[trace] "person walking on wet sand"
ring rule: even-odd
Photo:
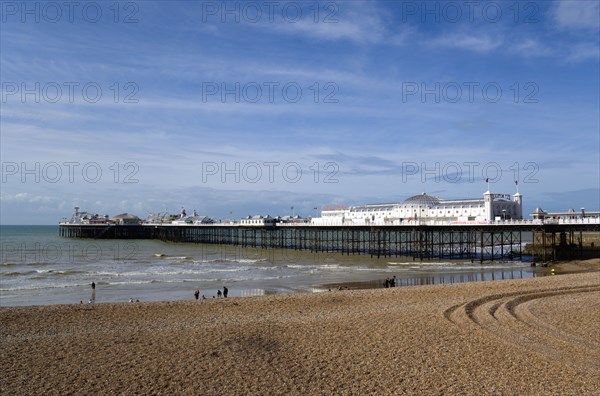
[[[199,298],[200,292],[198,288],[194,293],[195,299],[198,300]]]
[[[92,290],[95,290],[96,284],[95,286],[95,282],[92,282],[91,285]]]
[[[227,298],[228,294],[228,288],[224,286],[223,289],[223,297],[226,298]]]

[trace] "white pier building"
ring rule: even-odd
[[[512,196],[508,194],[496,194],[486,191],[481,198],[447,200],[424,193],[410,197],[403,202],[384,204],[371,204],[347,207],[338,206],[324,207],[321,213],[321,217],[312,219],[312,225],[390,225],[439,223],[452,224],[488,224],[494,221],[511,220],[522,220],[522,195],[518,192]]]

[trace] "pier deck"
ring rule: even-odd
[[[472,261],[522,259],[524,255],[532,255],[534,260],[579,259],[600,257],[600,244],[585,246],[584,234],[600,232],[600,224],[500,224],[478,225],[414,225],[392,226],[324,226],[292,225],[263,227],[219,224],[205,225],[146,224],[132,225],[67,224],[63,222],[60,226],[60,236],[70,238],[119,239],[154,239],[164,241],[236,245],[244,247],[294,249],[315,252],[337,252],[343,254],[365,254],[374,257],[411,257],[415,260],[436,259],[467,259]],[[524,246],[526,242],[532,244],[526,253]]]

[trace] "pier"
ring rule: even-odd
[[[461,225],[428,225],[336,226],[296,225],[249,226],[220,224],[200,225],[148,224],[114,225],[60,223],[60,233],[61,237],[104,239],[152,239],[164,241],[235,245],[243,247],[292,249],[316,252],[335,252],[348,255],[360,254],[375,257],[411,257],[415,260],[450,259],[464,259],[473,261],[520,260],[526,255],[532,255],[534,260],[582,259],[600,257],[600,244],[592,242],[590,246],[584,245],[584,235],[600,233],[600,226],[597,222],[564,224],[521,222],[509,224]],[[526,252],[524,246],[527,241],[532,247]]]

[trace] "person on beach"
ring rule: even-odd
[[[200,292],[198,288],[194,293],[195,299],[198,300],[199,298]]]
[[[91,287],[94,291],[96,286],[95,283],[96,282],[93,282],[91,283]]]
[[[389,288],[390,286],[390,282],[389,278],[386,278],[383,285],[384,285],[385,288]]]
[[[223,289],[223,297],[226,298],[227,298],[228,294],[228,288],[224,286]]]
[[[395,274],[391,280],[390,278],[390,287],[396,287],[396,278]]]
[[[222,295],[222,293],[220,289],[217,291],[217,298],[220,298]]]

